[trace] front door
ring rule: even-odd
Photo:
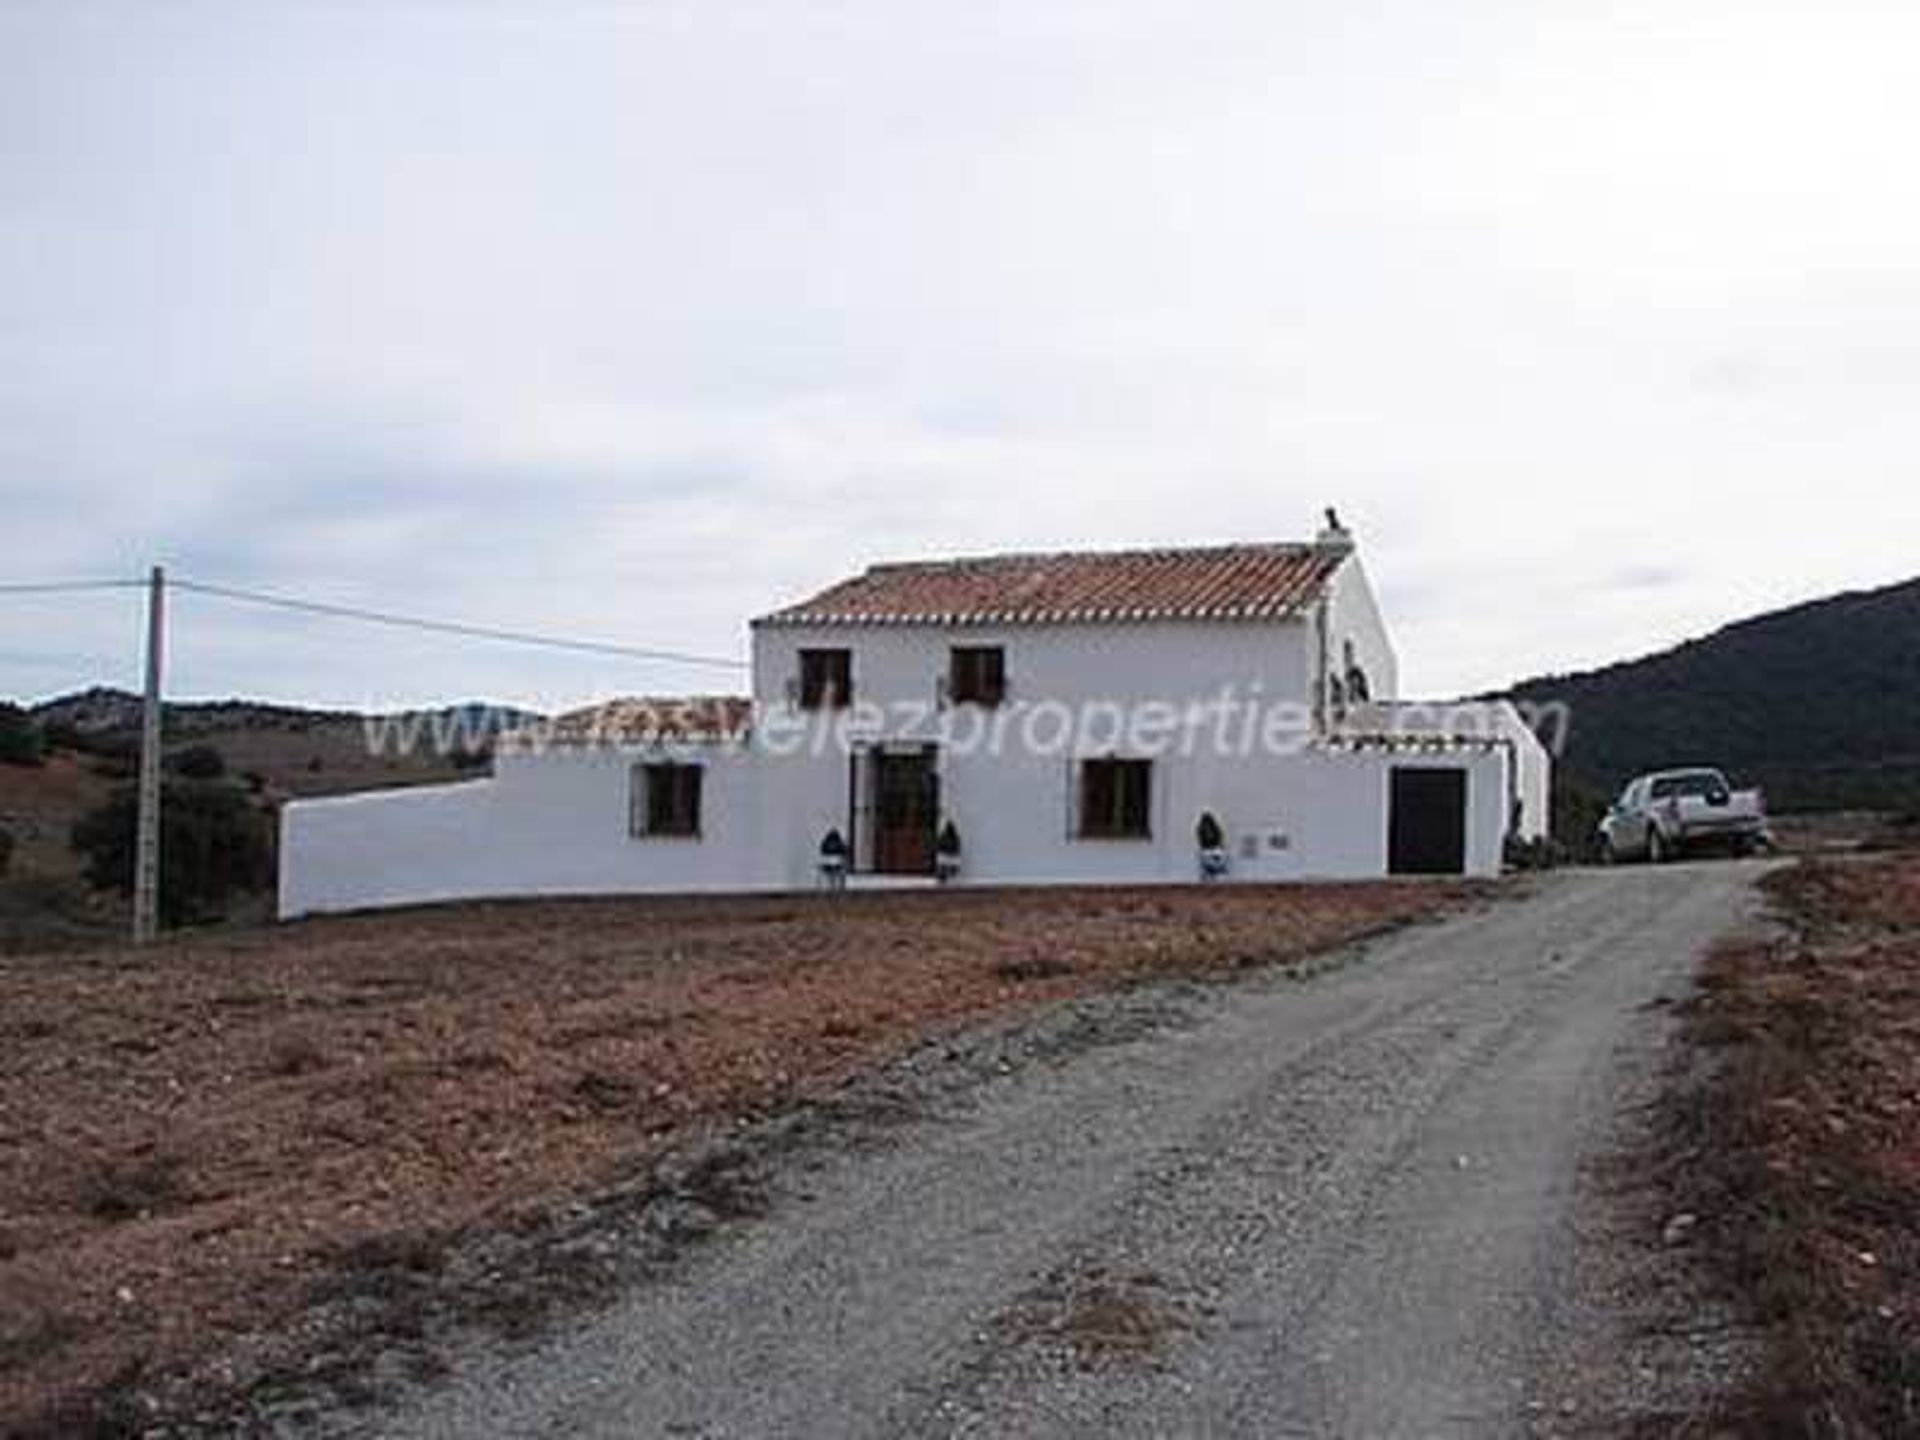
[[[1389,871],[1394,874],[1459,874],[1465,871],[1467,778],[1465,770],[1457,768],[1396,767],[1391,772],[1389,831]]]
[[[931,874],[934,868],[935,832],[938,821],[937,775],[931,750],[899,753],[875,752],[875,785],[873,862],[875,871],[885,874]]]

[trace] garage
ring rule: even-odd
[[[1389,873],[1397,875],[1452,875],[1466,872],[1467,772],[1461,767],[1396,767],[1390,772]]]

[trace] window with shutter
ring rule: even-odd
[[[1079,836],[1090,839],[1129,839],[1150,837],[1152,761],[1147,760],[1093,759],[1082,761],[1079,802]]]
[[[999,646],[956,646],[951,649],[948,695],[955,704],[973,704],[991,707],[1001,704],[1005,695],[1005,651]]]
[[[634,766],[630,814],[630,833],[636,838],[670,837],[697,838],[700,833],[703,766],[664,762]]]
[[[801,649],[799,653],[800,674],[799,703],[804,709],[835,709],[849,706],[852,698],[851,652],[846,649]]]

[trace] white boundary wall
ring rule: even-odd
[[[632,766],[661,752],[606,747],[501,756],[495,778],[289,803],[281,814],[281,916],[493,896],[805,889],[817,884],[817,844],[828,828],[847,827],[847,757],[829,754],[807,763],[725,746],[682,746],[674,757],[706,765],[700,838],[631,837],[628,814]],[[1072,835],[1073,763],[1067,756],[940,756],[943,811],[963,835],[963,882],[1011,884],[1187,882],[1198,877],[1193,827],[1202,811],[1211,809],[1227,834],[1232,881],[1365,880],[1386,875],[1390,772],[1397,766],[1460,768],[1468,774],[1468,874],[1498,874],[1510,791],[1507,751],[1488,749],[1430,755],[1315,750],[1281,758],[1166,758],[1155,763],[1152,837],[1144,840],[1090,840]]]

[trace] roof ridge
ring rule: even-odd
[[[1307,541],[1245,541],[1190,545],[1169,545],[992,552],[947,557],[870,562],[863,573],[877,575],[917,571],[953,570],[1015,565],[1060,560],[1117,560],[1207,557],[1238,553],[1288,554],[1310,552],[1319,547]]]
[[[812,596],[757,619],[754,624],[799,622],[924,624],[1126,622],[1154,619],[1278,619],[1297,614],[1323,590],[1350,551],[1308,542],[1242,541],[1206,546],[1168,546],[1023,552],[876,563]]]

